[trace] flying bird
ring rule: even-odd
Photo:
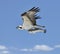
[[[21,14],[22,20],[23,20],[23,24],[16,27],[17,29],[22,30],[26,30],[30,33],[32,33],[41,32],[46,33],[46,29],[41,29],[45,27],[46,26],[37,25],[36,21],[37,19],[41,19],[41,17],[37,16],[36,13],[40,11],[39,7],[34,7],[29,10]]]

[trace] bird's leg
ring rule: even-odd
[[[33,27],[40,28],[45,28],[45,26],[37,25]]]

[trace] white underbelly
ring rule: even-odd
[[[30,29],[34,27],[31,25],[27,26],[29,25],[25,25],[24,28],[25,30],[29,30]]]

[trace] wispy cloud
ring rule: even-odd
[[[2,51],[3,54],[9,54],[9,51]]]
[[[37,45],[33,48],[36,50],[41,51],[39,50],[44,51],[51,51],[55,48],[53,48],[47,45]]]
[[[7,47],[2,45],[0,45],[0,50],[4,50],[8,48]]]
[[[54,45],[53,47],[46,45],[36,45],[32,48],[31,48],[27,49],[29,48],[20,49],[20,51],[52,51],[56,49],[56,48],[60,48],[60,45]]]
[[[56,45],[53,47],[57,48],[60,48],[60,45]]]
[[[0,46],[0,53],[3,54],[8,54],[12,51],[22,51],[27,52],[31,52],[35,51],[33,52],[38,51],[47,51],[45,52],[56,50],[54,49],[60,48],[60,45],[54,45],[53,47],[48,45],[36,45],[31,48],[23,48],[21,49],[13,47],[8,47],[1,45]],[[9,52],[9,50],[10,50],[10,51]]]
[[[25,48],[23,49],[18,50],[21,51],[27,51],[25,52],[29,51],[33,51],[33,49],[29,49]]]
[[[35,46],[34,47],[29,49],[25,48],[26,49],[20,49],[20,51],[51,51],[55,49],[51,47],[46,45],[37,45]]]
[[[4,46],[5,45],[0,45],[0,53],[3,54],[9,54],[8,47]]]

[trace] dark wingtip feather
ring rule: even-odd
[[[34,7],[28,11],[32,11],[39,12],[40,11],[39,7]]]
[[[36,16],[35,19],[41,19],[41,17],[40,16]]]
[[[32,11],[39,12],[40,11],[39,7],[34,7],[32,8],[28,11]],[[20,15],[22,16],[26,14],[27,13],[25,12]]]
[[[34,9],[35,12],[39,12],[40,11],[39,7],[38,7]]]
[[[26,14],[27,13],[25,12],[20,15],[22,16]]]
[[[34,7],[29,10],[29,11],[34,10],[35,7]]]

